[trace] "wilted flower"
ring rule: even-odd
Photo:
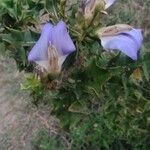
[[[66,25],[63,21],[61,21],[55,26],[51,25],[53,24],[47,23],[43,26],[43,27],[41,35],[39,39],[30,52],[28,56],[28,60],[31,62],[34,62],[43,68],[49,73],[56,74],[60,73],[62,65],[68,55],[74,51],[75,51],[75,46],[69,35],[67,30]]]
[[[131,59],[136,60],[137,60],[137,53],[141,46],[143,39],[142,33],[141,29],[136,29],[128,25],[122,24],[117,24],[119,25],[115,25],[99,29],[97,32],[98,35],[101,40],[101,43],[104,49],[107,50],[115,50],[115,49],[119,50],[131,58]]]

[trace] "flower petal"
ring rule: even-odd
[[[50,65],[48,60],[43,60],[39,61],[35,61],[35,63],[39,65],[41,67],[45,69],[48,73],[53,73],[51,74],[55,73],[51,71],[53,66]],[[64,56],[59,56],[58,60],[58,64],[59,70],[54,70],[57,71],[59,73],[60,73],[62,66],[62,65],[66,59],[68,55],[62,55]]]
[[[115,1],[116,0],[105,0],[106,3],[105,8],[106,9],[110,7]]]
[[[138,49],[141,47],[143,40],[142,30],[140,29],[131,29],[133,30],[126,32],[122,32],[127,34],[131,37],[132,37],[133,40],[137,43]]]
[[[101,28],[96,31],[96,35],[97,33],[99,37],[100,35],[100,37],[103,36],[114,36],[124,32],[125,33],[129,33],[127,32],[133,30],[133,27],[129,25],[125,24],[117,24],[115,25],[109,26]]]
[[[44,61],[48,59],[48,56],[47,51],[49,42],[51,39],[51,35],[53,26],[49,23],[48,23],[44,25],[42,31],[41,35],[39,39],[30,52],[28,56],[28,61],[32,62],[33,60],[33,62],[38,61]]]
[[[45,69],[46,69],[47,72],[49,69],[49,61],[47,60],[41,60],[39,61],[35,61],[36,64]]]
[[[53,29],[51,43],[52,41],[52,43],[56,48],[58,51],[60,55],[64,55],[69,54],[74,51],[75,51],[75,46],[67,30],[66,24],[62,21],[60,21]]]
[[[128,56],[134,60],[137,60],[137,52],[140,47],[142,43],[143,38],[142,37],[141,30],[137,29],[133,29],[133,31],[129,31],[125,33],[122,33],[118,35],[113,36],[109,36],[101,37],[101,43],[105,50],[106,49],[110,50],[113,49],[117,49],[121,51]]]
[[[62,55],[64,56],[60,56],[58,60],[58,65],[61,66],[62,66],[62,65],[66,59],[68,55]]]

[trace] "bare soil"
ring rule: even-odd
[[[43,129],[47,129],[54,132],[57,130],[57,123],[56,119],[51,116],[50,117],[50,112],[49,108],[42,107],[38,109],[38,108],[35,107],[30,103],[31,99],[28,94],[20,89],[20,83],[23,83],[24,78],[24,74],[23,72],[19,73],[16,68],[15,62],[11,59],[6,57],[0,56],[0,150],[29,150],[34,149],[32,145],[32,139],[39,130]]]

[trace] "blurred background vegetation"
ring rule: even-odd
[[[35,149],[46,150],[66,149],[77,150],[89,150],[93,149],[98,150],[149,150],[150,146],[149,140],[150,140],[150,68],[150,20],[149,16],[150,12],[150,4],[149,0],[122,0],[116,2],[108,11],[109,16],[102,15],[100,19],[102,27],[119,23],[124,23],[132,25],[138,28],[143,28],[144,42],[139,54],[139,60],[135,62],[118,53],[113,53],[109,54],[101,49],[98,41],[82,41],[78,47],[80,53],[76,62],[70,67],[65,70],[62,78],[56,80],[50,79],[50,82],[46,85],[41,83],[34,75],[30,75],[22,86],[21,88],[25,90],[29,90],[33,99],[33,103],[37,106],[41,103],[52,106],[53,110],[52,114],[56,115],[60,120],[61,133],[60,133],[53,135],[46,131],[40,131],[33,139],[33,144]],[[27,58],[28,53],[39,37],[40,29],[40,24],[49,21],[55,22],[59,20],[53,20],[52,18],[59,8],[57,5],[58,0],[21,0],[0,0],[0,52],[14,59],[19,70],[24,70],[32,73],[35,67],[28,63]],[[70,23],[69,30],[74,22],[73,14],[77,7],[74,3],[71,8],[73,10],[72,17],[67,20]],[[68,59],[69,63],[74,58],[74,53]],[[72,35],[74,40],[77,36]],[[65,137],[65,141],[62,137],[61,134]]]

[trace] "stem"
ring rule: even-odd
[[[93,17],[88,26],[89,28],[91,26],[97,16],[99,12],[97,10]]]
[[[65,8],[67,0],[60,0],[60,9],[61,13],[65,18]]]
[[[59,19],[59,18],[57,14],[56,8],[54,6],[54,0],[52,0],[53,9],[55,16],[57,19],[58,21]]]

